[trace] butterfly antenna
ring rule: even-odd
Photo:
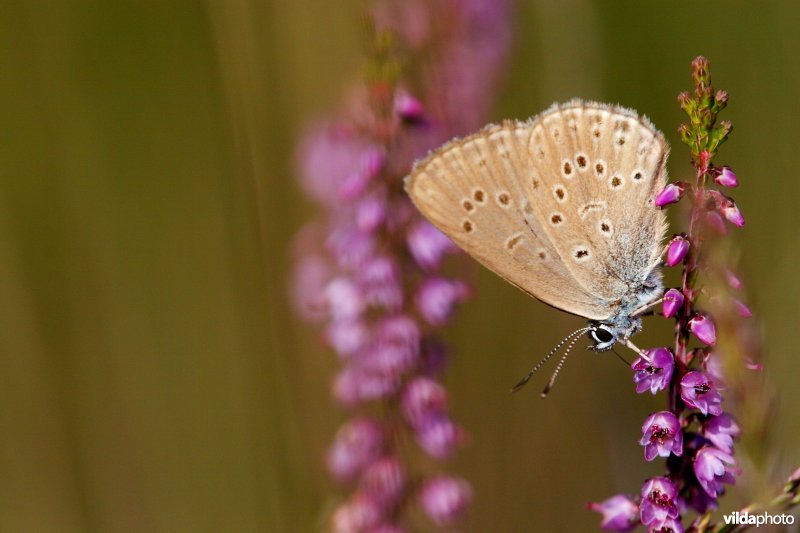
[[[567,347],[564,354],[557,365],[548,383],[542,392],[541,395],[542,398],[546,398],[554,384],[557,377],[567,358],[578,339],[576,336],[570,343]]]
[[[544,364],[567,342],[575,338],[575,337],[588,331],[591,328],[585,327],[575,331],[570,334],[561,341],[541,360],[534,366],[532,370],[511,389],[511,393],[514,393],[521,389]],[[574,342],[569,346],[568,351],[572,346]]]

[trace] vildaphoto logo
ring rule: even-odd
[[[766,512],[759,514],[752,514],[746,511],[740,512],[737,511],[723,516],[724,521],[726,525],[754,525],[758,527],[762,525],[790,525],[795,523],[795,518],[793,515],[781,514],[770,514]]]

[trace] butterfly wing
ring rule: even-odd
[[[530,147],[533,130],[530,123],[508,122],[499,125],[492,125],[469,137],[452,141],[430,155],[416,165],[406,180],[406,190],[420,211],[459,246],[500,276],[529,294],[553,306],[590,319],[603,319],[608,315],[607,308],[597,303],[597,298],[574,280],[574,275],[565,265],[557,246],[552,242],[548,228],[544,227],[535,191],[544,184],[532,171]]]
[[[591,319],[604,320],[613,314],[623,298],[638,291],[647,277],[660,261],[661,245],[667,224],[663,213],[653,205],[653,198],[666,182],[667,143],[649,121],[622,107],[576,101],[554,106],[526,123],[512,122],[489,126],[466,138],[453,140],[417,164],[406,181],[406,189],[419,211],[463,249],[507,281],[554,307]]]
[[[625,108],[575,100],[566,104],[555,106],[533,119],[529,148],[531,166],[543,185],[534,191],[533,203],[541,224],[569,272],[585,290],[613,308],[622,300],[638,291],[649,274],[659,264],[666,224],[664,213],[654,206],[654,196],[665,186],[668,146],[662,134],[646,119]]]

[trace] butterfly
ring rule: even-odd
[[[510,283],[552,307],[589,319],[589,324],[566,337],[513,390],[521,388],[551,355],[568,342],[567,353],[582,334],[587,333],[595,351],[606,351],[619,341],[647,359],[646,355],[628,340],[642,329],[642,313],[660,301],[664,289],[660,267],[667,222],[664,213],[654,205],[654,197],[665,187],[668,143],[648,119],[629,109],[607,104],[574,100],[554,106],[528,120],[491,124],[466,138],[454,139],[416,163],[405,181],[405,190],[421,213],[463,250]],[[543,395],[547,394],[566,357],[565,353]]]

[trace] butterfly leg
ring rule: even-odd
[[[664,298],[662,297],[643,305],[635,310],[631,314],[631,319],[642,315],[649,309],[663,302]]]

